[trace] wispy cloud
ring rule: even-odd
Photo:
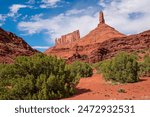
[[[62,0],[42,0],[41,4],[42,3],[40,6],[40,8],[52,8],[57,7],[57,3],[61,1]]]
[[[35,2],[35,0],[29,0],[29,1],[25,3],[29,4],[34,4]]]
[[[48,34],[48,38],[51,38],[51,41],[54,42],[54,39],[60,37],[60,36],[68,33],[78,29],[80,30],[81,36],[83,36],[96,27],[98,23],[98,16],[99,10],[95,9],[95,7],[87,7],[89,8],[81,9],[72,9],[60,14],[53,17],[42,18],[39,14],[34,16],[39,18],[30,18],[33,19],[29,21],[27,22],[19,22],[18,25],[19,30],[23,31],[27,34],[34,34],[44,32]],[[131,34],[141,32],[145,30],[150,29],[150,22],[149,24],[150,18],[150,6],[149,8],[150,1],[148,0],[144,0],[141,2],[138,0],[118,0],[112,1],[114,0],[109,0],[109,2],[103,1],[105,0],[100,0],[98,5],[102,6],[105,15],[106,23],[110,25],[118,30],[123,33],[127,34]],[[58,1],[53,1],[53,5],[57,4]],[[32,20],[36,19],[38,20]]]
[[[86,9],[82,9],[78,10],[76,9],[69,11],[65,11],[67,12],[58,15],[52,18],[43,19],[41,18],[35,21],[24,22],[20,22],[18,25],[19,30],[24,31],[29,34],[32,34],[39,33],[44,30],[44,32],[50,36],[48,37],[52,39],[51,42],[53,42],[55,38],[57,38],[61,36],[62,35],[66,34],[75,30],[80,29],[81,36],[84,36],[86,34],[98,24],[98,13],[96,13],[93,15],[89,13],[90,14],[86,13],[92,9],[93,8],[88,8]],[[78,15],[74,15],[77,13],[78,13]]]
[[[106,20],[111,26],[115,27],[120,31],[125,33],[128,34],[138,33],[148,29],[150,29],[150,22],[149,24],[150,18],[150,9],[149,4],[150,6],[150,1],[148,0],[142,0],[142,2],[138,0],[117,0],[115,1],[111,0],[111,2],[109,4],[102,0],[100,0],[99,4],[104,8],[104,12],[106,15]]]
[[[77,15],[75,14],[79,15],[81,13],[85,12],[86,9],[79,9],[81,10],[77,9],[71,9],[73,10],[69,10],[64,14],[69,15]]]
[[[50,47],[48,46],[32,46],[32,48],[37,49],[48,49]]]
[[[5,16],[1,14],[0,15],[0,19],[1,21],[5,20]]]
[[[0,14],[0,25],[1,27],[4,23],[7,17],[6,15],[2,14]]]
[[[33,7],[29,5],[17,4],[13,4],[13,5],[9,7],[10,11],[8,14],[9,17],[13,17],[18,14],[18,11],[23,8],[31,8]]]
[[[17,21],[15,20],[23,14],[19,13],[18,13],[20,9],[27,8],[33,8],[33,7],[29,5],[19,4],[13,4],[13,5],[9,7],[9,12],[6,14],[0,14],[0,25],[1,27],[4,23],[5,24],[6,19],[10,17],[11,17],[13,21]],[[24,19],[29,15],[27,15],[22,18],[23,19]]]
[[[30,17],[32,18],[29,20],[35,21],[39,21],[42,17],[43,16],[45,15],[43,13],[39,13],[41,14],[37,14]]]

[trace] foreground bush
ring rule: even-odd
[[[0,99],[45,99],[43,100],[50,99],[57,99],[67,97],[74,94],[75,92],[75,87],[79,79],[78,74],[73,74],[69,66],[66,64],[64,60],[56,58],[57,57],[49,57],[42,54],[38,54],[30,57],[21,56],[23,57],[18,57],[12,65],[5,65],[1,64],[0,67]]]
[[[147,55],[144,57],[144,61],[142,62],[140,62],[140,74],[141,76],[145,76],[150,77],[150,56],[148,55]]]
[[[100,71],[101,71],[104,77],[107,81],[113,81],[123,83],[130,83],[137,82],[139,80],[138,73],[139,69],[137,59],[135,56],[124,52],[121,53],[117,55],[117,56],[110,60],[107,60],[101,63],[100,67]]]
[[[93,72],[93,70],[91,66],[87,63],[76,61],[77,62],[73,62],[70,66],[71,72],[74,74],[78,74],[78,76],[83,77],[88,77],[92,76]]]

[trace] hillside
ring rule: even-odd
[[[30,46],[21,38],[10,32],[8,32],[4,30],[1,27],[0,29],[0,63],[12,63],[15,57],[23,55],[28,56],[32,55],[38,52],[38,51],[34,49]]]

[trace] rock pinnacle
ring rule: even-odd
[[[102,11],[99,13],[99,22],[100,24],[104,24],[105,22],[104,15]]]

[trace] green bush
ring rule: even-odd
[[[70,67],[72,74],[77,74],[81,77],[88,77],[92,76],[93,72],[93,70],[91,66],[87,63],[78,61],[73,62],[70,66]]]
[[[130,54],[123,52],[121,53],[120,53],[110,60],[103,61],[101,65],[100,66],[100,70],[102,73],[104,77],[107,81],[109,80],[122,83],[130,83],[137,82],[139,79],[138,74],[139,68],[137,60],[137,57],[131,54]]]
[[[149,55],[145,55],[147,56],[144,56],[144,61],[139,63],[140,65],[140,76],[145,76],[150,77],[150,56]]]
[[[100,67],[101,68],[100,66],[102,65],[103,61],[101,61],[93,64],[92,63],[92,68],[97,70],[97,73],[101,73]]]
[[[79,80],[79,78],[78,74],[73,74],[71,68],[70,70],[70,66],[68,66],[64,60],[54,57],[50,56],[46,56],[42,54],[38,54],[30,57],[23,56],[19,57],[15,60],[14,64],[8,65],[0,64],[0,99],[45,99],[43,100],[50,99],[57,99],[67,97],[73,95],[75,92],[75,87],[77,84]]]

